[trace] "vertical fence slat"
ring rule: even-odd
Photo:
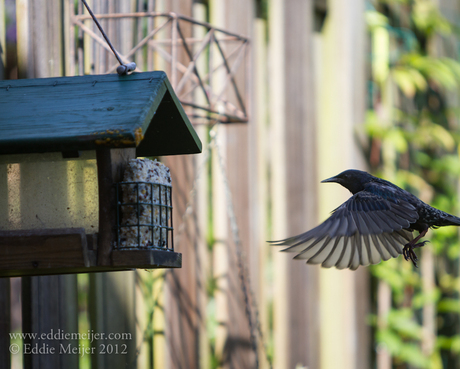
[[[10,285],[10,278],[2,278],[0,281],[0,369],[9,369],[11,364],[10,359],[10,338],[9,333],[11,333],[11,303],[10,292],[11,294]]]
[[[135,368],[136,360],[136,332],[135,309],[136,304],[135,299],[135,273],[131,271],[124,272],[98,273],[90,274],[89,295],[89,312],[91,328],[94,333],[104,333],[104,338],[96,339],[91,343],[95,353],[105,349],[105,354],[91,355],[91,359],[92,369],[103,369],[107,368],[118,369],[130,367]],[[124,350],[125,354],[121,355],[116,353],[115,349],[110,353],[109,344],[113,348],[117,347],[120,350]],[[108,335],[113,335],[111,339]]]
[[[391,287],[387,283],[383,281],[378,281],[377,290],[377,304],[378,302],[377,311],[377,319],[378,329],[383,329],[387,327],[385,322],[392,303],[391,291]],[[390,354],[384,346],[380,346],[377,350],[376,355],[376,369],[392,369],[392,359]]]
[[[11,331],[11,300],[10,296],[11,292],[10,285],[10,278],[0,279],[0,368],[9,369],[11,364],[10,359],[10,339],[9,334]],[[5,2],[4,0],[0,0],[0,80],[5,79],[6,55],[6,25]],[[0,218],[3,222],[7,217],[7,207],[5,203],[0,213]],[[4,188],[7,188],[6,183],[6,178],[2,166],[1,170],[0,179]],[[1,197],[0,203],[4,203],[4,196]]]
[[[164,288],[164,283],[158,279],[164,278],[164,274],[162,277],[161,275],[163,271],[153,271],[154,278],[159,277],[153,287],[153,291],[154,296],[158,296],[158,302],[153,312],[154,316],[153,327],[154,331],[153,344],[153,368],[170,368],[172,365],[167,365],[168,349],[168,343],[166,335],[166,321],[165,317],[166,313],[165,297]]]
[[[191,217],[185,218],[185,225],[182,218],[185,213],[194,178],[193,156],[165,157],[165,164],[171,169],[172,183],[174,188],[173,195],[175,238],[175,250],[182,253],[182,268],[178,270],[171,270],[167,272],[167,283],[165,301],[166,334],[169,366],[171,368],[197,368],[198,362],[197,352],[198,344],[197,330],[198,318],[202,312],[198,309],[197,296],[196,264],[197,242],[196,228],[194,226],[195,219]],[[180,235],[177,234],[179,229],[183,229]]]
[[[195,169],[202,172],[196,173],[198,180],[196,184],[196,195],[194,204],[196,205],[197,222],[196,226],[200,233],[197,242],[197,261],[196,276],[198,285],[197,288],[197,305],[200,312],[206,312],[208,303],[208,286],[210,282],[211,272],[211,266],[207,238],[207,232],[209,217],[209,193],[208,172],[209,164],[208,141],[208,128],[206,125],[196,126],[197,132],[203,145],[203,154],[195,156]],[[207,369],[211,367],[211,349],[209,343],[210,338],[208,333],[207,324],[207,314],[199,315],[199,323],[197,327],[199,339],[199,351],[198,356],[200,369]],[[200,3],[194,3],[193,8],[193,16],[196,20],[204,22],[207,21],[207,10],[205,5]],[[203,57],[197,60],[196,68],[201,75],[205,74],[207,66],[206,59]],[[192,36],[202,40],[207,30],[203,27],[194,27]],[[205,103],[204,97],[198,90],[193,97],[194,103],[201,104]],[[196,52],[197,45],[191,51]]]
[[[0,80],[3,80],[5,78],[6,58],[6,21],[5,4],[5,0],[0,0]]]
[[[33,369],[50,367],[57,368],[67,368],[74,369],[78,368],[79,357],[74,355],[59,355],[62,346],[71,348],[78,347],[78,341],[65,339],[64,332],[71,333],[78,332],[76,316],[77,315],[76,294],[77,289],[75,276],[58,276],[28,277],[22,278],[22,325],[23,333],[36,333],[39,337],[44,334],[46,339],[30,338],[24,340],[24,351],[28,344],[29,350],[41,348],[46,349],[45,354],[24,354],[24,367]],[[64,300],[70,304],[64,304]]]
[[[62,60],[63,69],[62,74],[66,76],[75,76],[75,61],[75,35],[74,33],[75,29],[72,24],[72,16],[74,13],[74,3],[68,0],[62,1],[62,25],[63,29],[62,32],[63,38],[61,42],[63,51]]]
[[[270,248],[266,243],[268,232],[269,164],[268,158],[269,154],[268,115],[268,65],[267,61],[268,51],[266,42],[267,32],[267,22],[262,19],[255,19],[253,34],[253,61],[248,72],[254,76],[253,81],[254,85],[251,91],[254,103],[251,110],[252,122],[249,126],[250,144],[249,170],[250,178],[251,203],[256,204],[251,209],[251,235],[250,266],[252,286],[257,299],[259,315],[259,321],[263,335],[263,342],[259,336],[258,345],[260,368],[269,368],[265,352],[269,344],[269,307],[270,301],[268,285],[270,281],[266,279],[269,263]]]
[[[29,0],[18,0],[16,3],[16,17],[17,39],[17,56],[18,78],[31,78],[33,77],[31,68],[33,64],[33,60],[30,54],[29,36],[30,32],[29,17]]]
[[[320,166],[319,173],[321,178],[327,178],[349,168],[354,168],[362,166],[359,153],[354,140],[354,126],[364,120],[364,104],[360,101],[365,101],[364,66],[364,1],[358,0],[348,3],[337,0],[333,0],[328,3],[328,20],[325,24],[322,34],[321,67],[319,88],[318,141]],[[362,268],[356,272],[320,269],[320,295],[321,311],[320,316],[321,332],[320,336],[321,354],[321,366],[326,369],[339,366],[343,368],[367,368],[369,364],[368,334],[364,317],[368,312],[368,294],[364,280],[368,278],[366,269]],[[339,205],[349,197],[348,191],[336,186],[321,185],[319,190],[320,206],[320,216],[322,220],[328,216],[330,211]]]
[[[253,265],[250,256],[253,255],[250,242],[250,215],[256,203],[250,201],[250,186],[254,184],[250,182],[249,165],[250,146],[256,143],[249,141],[249,130],[247,124],[230,124],[224,127],[226,144],[225,152],[228,183],[232,198],[235,215],[235,219],[238,229],[240,245],[235,244],[234,230],[228,233],[228,253],[229,265],[228,274],[229,288],[227,300],[229,314],[227,346],[228,364],[230,368],[242,368],[255,367],[254,344],[252,340],[256,339],[255,324],[255,318],[251,307],[250,276],[250,266]],[[231,2],[226,1],[222,3],[223,21],[222,25],[227,30],[252,37],[253,3],[243,0]],[[245,79],[249,77],[249,71],[244,72],[244,68],[240,68],[235,74],[234,79],[239,87],[241,95],[246,97],[246,106],[250,101],[249,86]],[[239,106],[238,96],[231,88],[227,88],[226,99],[236,106]],[[226,56],[233,50],[233,44],[220,42],[223,51]],[[249,325],[248,314],[251,314],[252,333]],[[234,62],[233,58],[227,61],[231,69]],[[241,251],[240,261],[237,256]],[[255,125],[254,120],[248,124]],[[225,75],[224,82],[229,78]],[[241,274],[244,273],[244,281]]]
[[[174,189],[173,196],[175,239],[176,244],[175,250],[182,253],[182,269],[168,271],[165,299],[166,308],[165,313],[169,368],[187,368],[194,369],[199,367],[199,348],[198,327],[200,323],[200,317],[205,313],[200,308],[198,297],[197,262],[199,238],[196,227],[196,213],[183,219],[190,197],[190,193],[193,187],[195,175],[195,165],[193,156],[173,156],[164,158],[166,164],[171,170]],[[168,2],[161,4],[165,10],[188,16],[192,16],[192,0],[177,2]],[[173,58],[184,64],[189,63],[179,44],[173,44],[171,51]],[[167,74],[174,88],[181,75],[174,68]],[[172,21],[172,28],[168,30],[170,36],[178,37],[177,26],[177,21]],[[184,37],[191,37],[191,29],[182,29]],[[182,228],[180,237],[176,233]]]
[[[215,355],[222,368],[228,368],[228,358],[227,343],[229,334],[228,329],[229,313],[227,300],[229,293],[229,285],[228,276],[230,267],[229,264],[228,242],[230,233],[228,225],[228,216],[224,182],[223,175],[220,169],[219,160],[226,162],[226,130],[222,129],[224,127],[217,127],[218,131],[218,135],[214,140],[220,151],[221,159],[219,159],[219,154],[214,146],[212,153],[212,205],[213,229],[214,243],[212,247],[212,267],[215,286],[214,296],[215,302],[215,317],[217,324],[215,335]],[[225,24],[223,19],[224,7],[224,2],[219,0],[213,0],[209,5],[209,22],[212,24]],[[211,84],[211,89],[215,91],[223,80],[222,73],[214,72],[212,77]],[[212,70],[218,62],[216,61],[215,56],[217,52],[215,44],[210,47],[209,56],[209,68]]]
[[[272,188],[273,238],[278,239],[285,238],[305,231],[315,224],[316,212],[316,171],[314,95],[313,86],[312,33],[313,27],[311,3],[302,1],[280,1],[274,0],[269,3],[270,11],[270,43],[272,68],[270,72],[270,124],[272,128]],[[317,344],[318,325],[315,313],[319,312],[317,294],[317,270],[292,260],[292,255],[281,254],[274,248],[275,280],[274,318],[275,322],[275,367],[294,367],[299,364],[310,367],[318,367]]]

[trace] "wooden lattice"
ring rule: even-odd
[[[129,13],[97,14],[96,17],[100,20],[124,63],[134,61],[138,64],[136,71],[165,70],[168,74],[175,92],[194,123],[204,123],[211,119],[224,123],[237,122],[248,122],[246,96],[248,74],[246,70],[247,66],[249,39],[245,37],[175,13],[145,12]],[[71,43],[70,48],[75,54],[71,55],[70,74],[101,73],[113,73],[118,65],[115,58],[109,54],[110,48],[94,26],[90,16],[85,14],[72,14],[71,19]]]

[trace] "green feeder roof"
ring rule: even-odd
[[[137,147],[137,156],[155,156],[200,153],[202,147],[199,139],[170,84],[165,73],[160,71],[154,71],[121,76],[117,74],[0,81],[0,154],[36,153],[51,152],[73,152],[81,150],[91,150],[103,147],[112,148]]]

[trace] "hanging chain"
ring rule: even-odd
[[[249,272],[244,262],[245,258],[239,233],[239,228],[237,224],[229,183],[223,158],[217,138],[217,130],[220,125],[216,125],[210,133],[211,139],[211,144],[216,150],[219,167],[221,171],[226,194],[227,206],[232,234],[235,245],[240,280],[245,302],[245,309],[250,329],[251,341],[255,355],[256,368],[259,368],[257,341],[255,331],[256,329],[264,351],[265,357],[271,369],[272,367],[271,357],[269,357],[260,322],[259,313],[254,293],[250,285]],[[255,319],[255,327],[254,327],[251,309],[254,311]],[[250,302],[251,297],[252,307]]]

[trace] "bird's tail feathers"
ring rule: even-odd
[[[456,226],[460,226],[460,218],[450,214],[446,213],[446,216],[444,217],[442,226],[451,226],[449,225]]]

